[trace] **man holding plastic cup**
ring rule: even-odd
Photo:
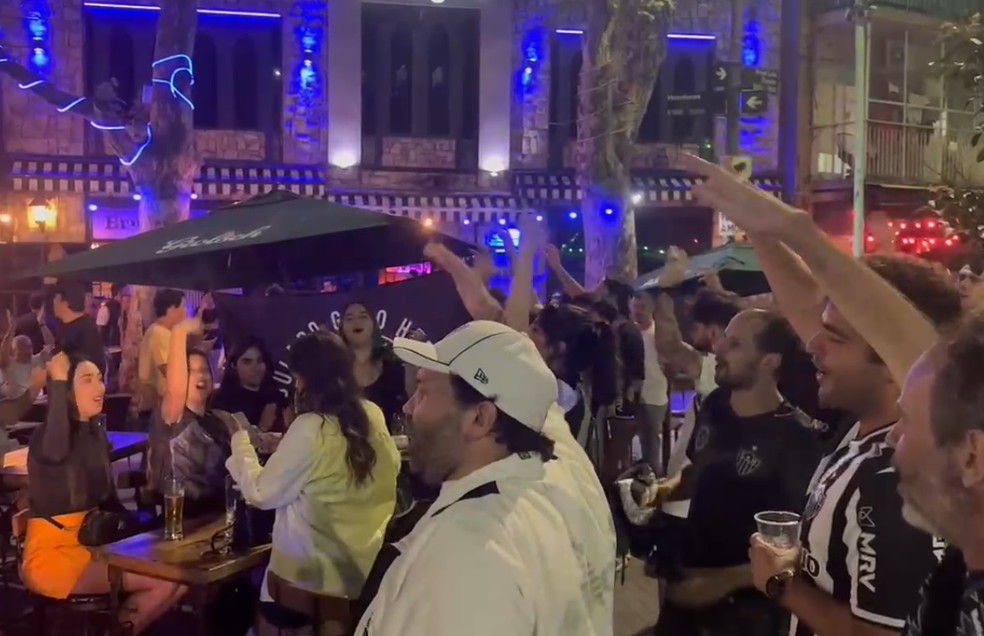
[[[809,489],[810,499],[803,513],[800,547],[779,550],[760,535],[753,536],[749,553],[756,587],[794,615],[790,633],[796,636],[886,636],[899,633],[917,602],[919,585],[933,565],[941,543],[905,524],[888,438],[899,412],[894,401],[911,365],[937,337],[936,327],[959,316],[959,299],[953,286],[928,263],[891,256],[860,262],[833,245],[814,224],[810,216],[746,184],[720,168],[689,156],[679,166],[706,178],[693,190],[698,200],[721,211],[746,230],[763,259],[801,274],[798,285],[781,288],[769,277],[783,311],[810,342],[809,349],[818,362],[821,399],[848,394],[859,398],[851,407],[859,421],[834,453],[826,458]],[[789,298],[794,287],[807,287],[817,292],[794,316],[781,296]],[[883,405],[880,419],[874,417],[877,404]],[[824,305],[822,318],[815,312]]]

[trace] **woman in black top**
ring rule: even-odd
[[[273,378],[273,361],[262,339],[249,337],[235,345],[227,359],[227,367],[220,386],[216,391],[212,399],[211,408],[231,413],[242,412],[251,424],[257,427],[262,431],[283,430],[283,409],[287,406],[286,397],[279,391]]]
[[[31,436],[28,458],[30,513],[32,518],[28,521],[22,568],[25,584],[36,593],[53,598],[66,598],[72,594],[102,594],[111,592],[107,565],[93,561],[89,551],[78,542],[79,530],[87,513],[101,506],[118,505],[109,455],[110,446],[105,431],[99,422],[106,390],[101,372],[94,363],[83,359],[70,359],[61,352],[49,364],[49,397],[47,419]],[[124,572],[122,582],[128,596],[121,611],[121,621],[131,623],[137,635],[179,600],[185,589],[172,583]]]
[[[338,333],[355,356],[355,373],[357,381],[363,390],[364,397],[379,406],[387,419],[387,423],[392,431],[394,415],[401,414],[409,394],[406,382],[407,378],[403,365],[392,352],[390,343],[384,339],[375,317],[364,303],[354,302],[344,308]]]

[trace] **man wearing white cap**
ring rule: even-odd
[[[441,485],[441,494],[407,537],[382,551],[366,586],[377,590],[356,631],[357,636],[605,636],[612,634],[615,545],[613,525],[603,492],[584,454],[570,435],[557,402],[557,381],[527,337],[497,322],[477,321],[465,325],[435,344],[396,338],[393,351],[405,362],[417,367],[417,389],[404,408],[410,419],[408,426],[411,466],[428,482]]]

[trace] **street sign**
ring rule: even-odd
[[[768,93],[764,90],[743,90],[741,93],[741,105],[740,112],[744,115],[760,115],[765,113],[768,109]]]
[[[688,93],[686,94],[673,94],[667,95],[667,115],[672,116],[697,116],[706,115],[708,111],[708,107],[706,95],[702,93]]]
[[[723,94],[727,91],[730,76],[733,70],[733,65],[726,62],[715,62],[713,69],[712,86],[714,94]]]
[[[742,74],[741,83],[743,91],[765,91],[771,95],[778,95],[779,85],[779,75],[778,71],[774,69],[752,68],[742,68]]]

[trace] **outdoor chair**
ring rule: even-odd
[[[65,599],[54,599],[35,594],[28,589],[29,598],[34,603],[33,611],[37,619],[37,633],[46,636],[58,636],[60,627],[65,624],[68,633],[77,634],[80,626],[82,636],[102,636],[108,632],[115,634],[118,632],[110,594],[89,594],[71,595]],[[19,571],[22,563],[24,540],[30,515],[28,508],[15,513],[11,520],[11,530],[14,540]]]

